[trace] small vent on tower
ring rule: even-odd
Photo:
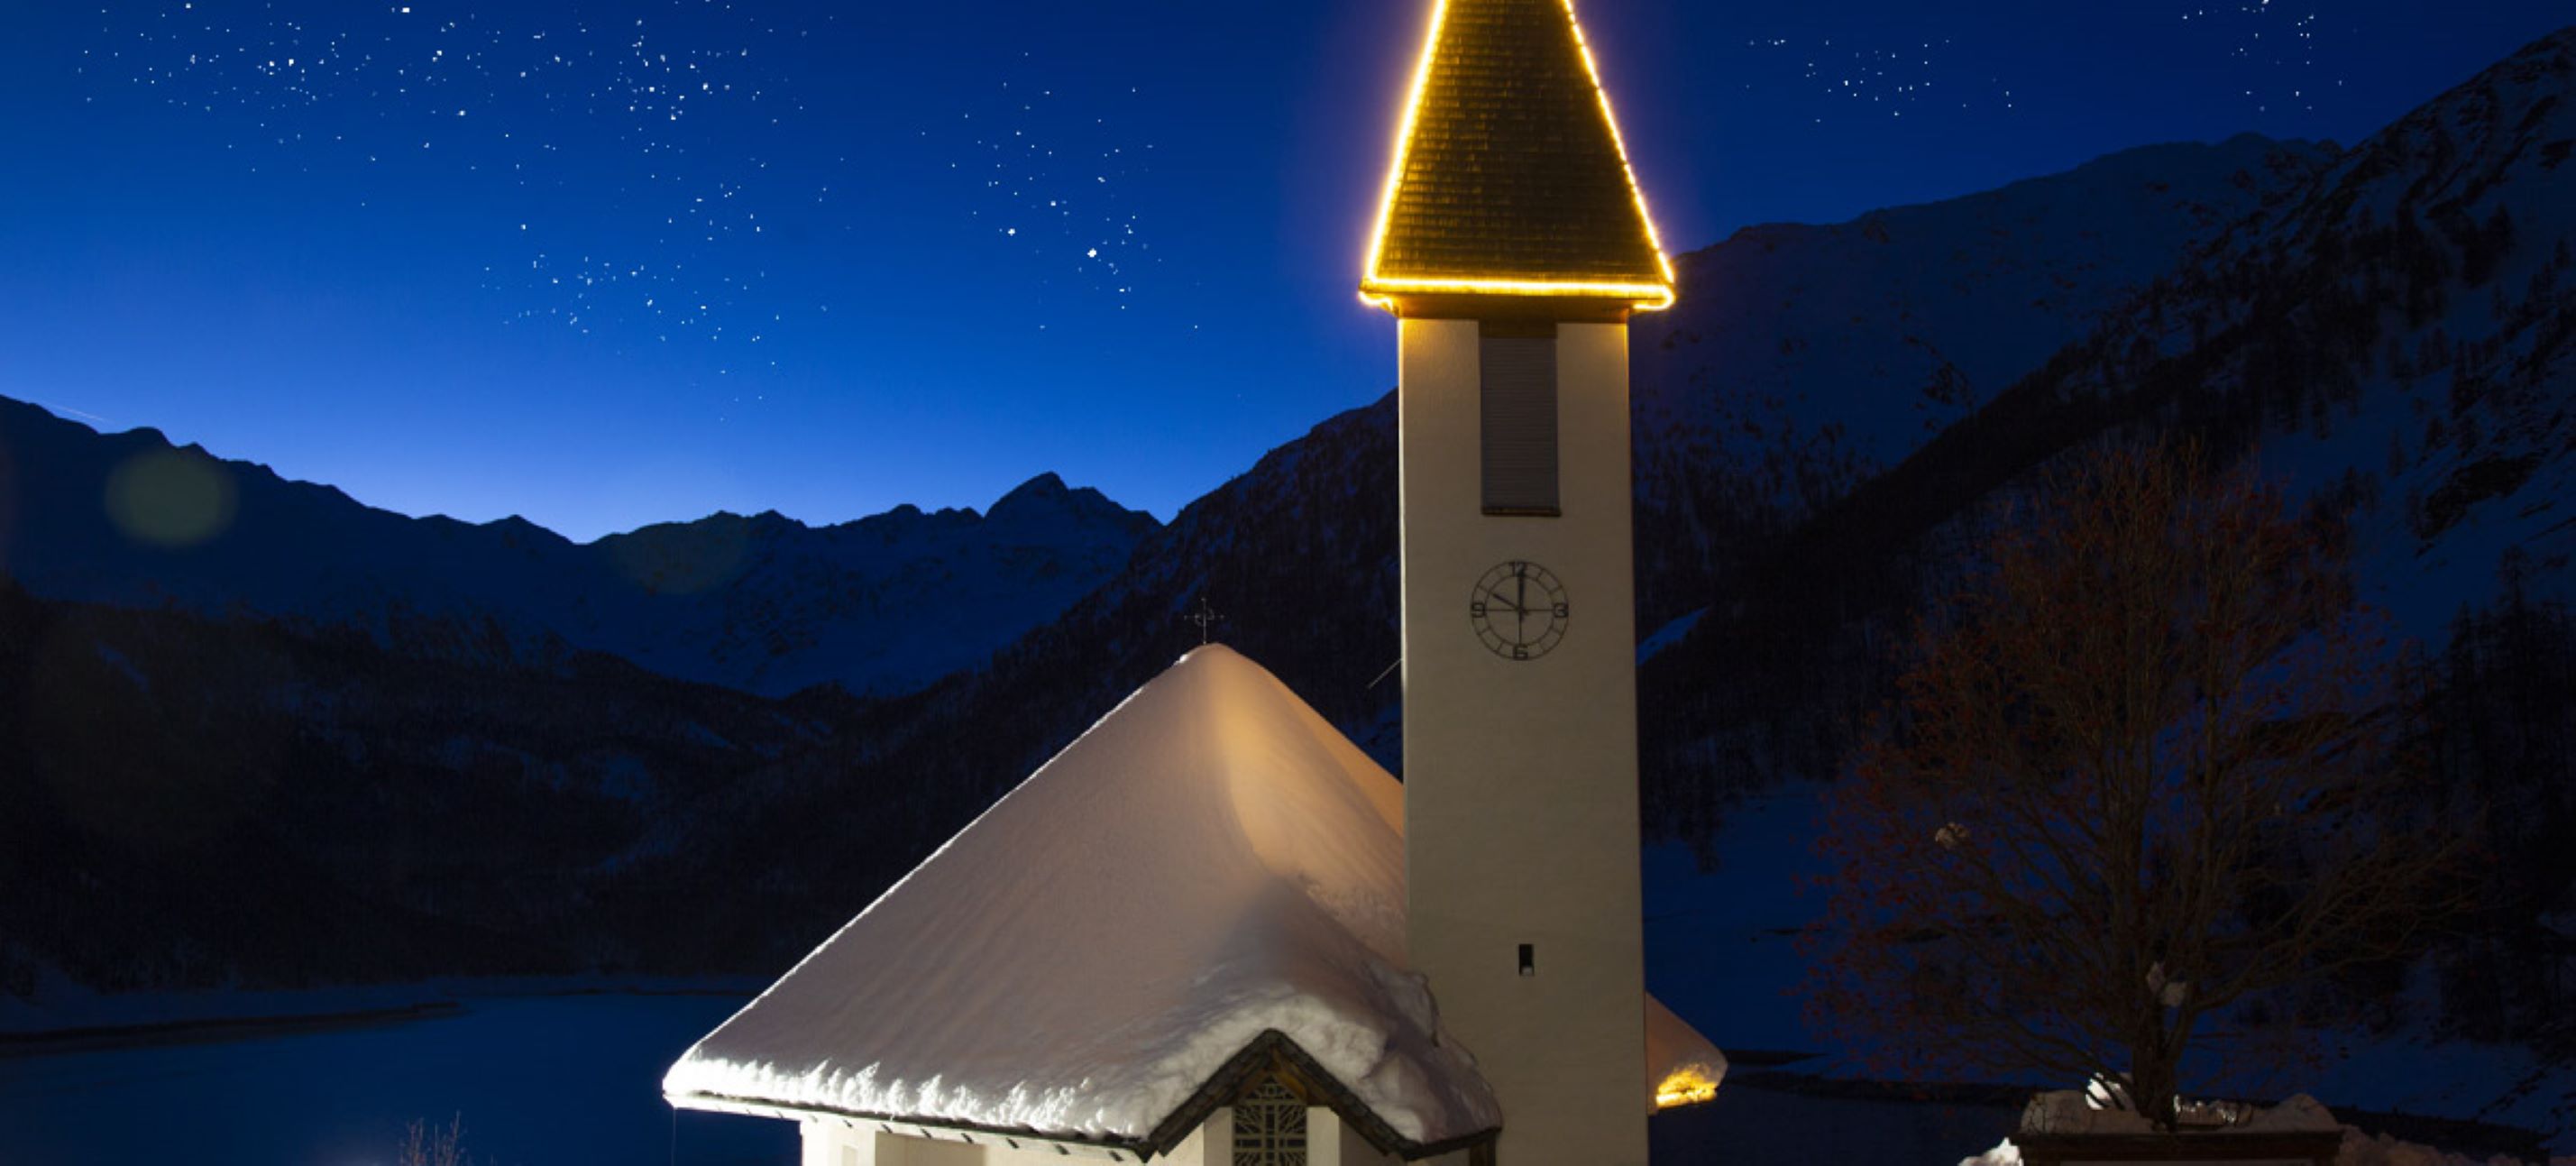
[[[1480,420],[1483,512],[1494,515],[1559,516],[1558,476],[1557,350],[1554,321],[1484,321],[1481,325],[1480,366]]]
[[[1518,974],[1522,977],[1535,977],[1534,945],[1528,943],[1518,944]]]

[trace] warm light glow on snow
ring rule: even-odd
[[[1361,301],[1392,311],[1398,295],[1480,294],[1631,299],[1637,310],[1660,311],[1675,302],[1673,271],[1636,178],[1610,102],[1571,0],[1562,0],[1586,70],[1619,157],[1628,188],[1664,276],[1663,284],[1608,283],[1495,279],[1466,276],[1430,278],[1390,278],[1377,275],[1419,109],[1426,90],[1449,0],[1435,0],[1428,30],[1394,144],[1379,213],[1364,266]]]
[[[1655,1112],[1712,1101],[1729,1068],[1725,1056],[1701,1034],[1650,995],[1646,999],[1646,1027],[1647,1079],[1654,1082],[1650,1109]]]
[[[1668,1075],[1657,1087],[1654,1100],[1657,1111],[1704,1103],[1714,1099],[1719,1085],[1694,1068],[1685,1068]]]

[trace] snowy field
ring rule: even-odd
[[[2009,1108],[1824,1098],[1729,1082],[1709,1105],[1658,1115],[1649,1126],[1654,1166],[1806,1166],[1953,1166],[1995,1145],[2018,1120],[2019,1111]]]
[[[1815,786],[1794,786],[1749,800],[1729,813],[1715,846],[1716,868],[1702,871],[1686,847],[1652,846],[1645,853],[1646,969],[1649,990],[1724,1050],[1812,1051],[1830,1046],[1806,1024],[1793,990],[1801,975],[1795,934],[1820,912],[1821,901],[1800,885],[1828,873],[1811,849],[1821,810]],[[2403,1031],[2379,1036],[2357,1034],[2328,1043],[2337,1054],[2321,1072],[2305,1080],[2285,1081],[2276,1093],[2308,1091],[2329,1105],[2448,1118],[2484,1120],[2546,1133],[2551,1154],[2576,1155],[2576,1065],[2543,1065],[2523,1049],[2428,1039]],[[1789,1066],[1798,1073],[1832,1077],[1861,1075],[1857,1069],[1827,1056]],[[1990,1137],[1960,1154],[1980,1152],[1995,1140]]]

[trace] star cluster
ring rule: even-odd
[[[1037,261],[1041,282],[1062,282],[1113,298],[1117,310],[1126,311],[1139,274],[1160,261],[1139,231],[1144,212],[1130,191],[1152,172],[1153,142],[1140,139],[1130,128],[1142,99],[1140,86],[1079,99],[1037,79],[1033,51],[1022,51],[1010,74],[972,108],[961,111],[948,139],[963,155],[947,163],[949,170],[976,185],[967,212],[985,233]],[[1092,116],[1063,117],[1063,108],[1075,101]]]
[[[2271,0],[2242,0],[2233,4],[2189,7],[2178,18],[2205,37],[2234,64],[2241,87],[2237,91],[2257,115],[2269,114],[2276,108],[2307,113],[2317,112],[2320,87],[2344,87],[2346,79],[2320,70],[2319,36],[2324,21],[2311,4],[2275,3]]]
[[[1847,34],[1839,45],[1833,36],[1809,40],[1777,36],[1746,41],[1746,48],[1795,61],[1799,80],[1811,93],[1827,99],[1811,118],[1820,125],[1831,113],[1852,113],[1899,118],[1932,102],[1945,102],[1967,111],[1983,100],[2007,110],[2013,107],[2013,93],[1992,77],[1965,79],[1947,60],[1955,40],[1946,36],[1900,46],[1855,43]]]
[[[843,92],[814,62],[850,52],[864,36],[827,8],[783,21],[759,6],[715,0],[668,0],[589,16],[557,5],[166,0],[102,6],[79,72],[93,81],[144,91],[219,137],[246,172],[341,179],[360,207],[386,208],[423,189],[485,221],[471,261],[499,319],[626,341],[723,347],[722,373],[778,364],[762,347],[784,330],[829,316],[835,297],[772,288],[776,269],[812,259],[798,245],[833,235],[864,251],[870,191],[969,180],[949,201],[959,216],[1042,264],[1040,281],[1123,310],[1151,256],[1143,204],[1130,196],[1155,147],[1137,138],[1126,117],[1141,88],[1050,83],[1032,52],[1021,52],[1003,80],[911,95],[905,111],[926,153],[907,154],[864,135],[896,136],[865,108],[877,95]]]

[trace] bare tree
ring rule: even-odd
[[[1969,585],[1921,621],[1899,700],[1827,807],[1828,925],[1811,951],[1807,1005],[1824,1025],[1905,1073],[2028,1073],[2112,1081],[2140,1112],[2170,1129],[2185,1070],[2207,1078],[2283,1062],[2285,1026],[2246,1026],[2251,1004],[2280,1004],[2284,990],[2410,950],[2437,909],[2449,848],[2430,831],[2383,815],[2410,706],[2398,697],[2394,657],[2354,598],[2343,539],[2331,523],[2292,517],[2279,490],[2246,473],[2216,474],[2189,447],[2107,451],[2046,487],[2036,508],[2003,516]]]

